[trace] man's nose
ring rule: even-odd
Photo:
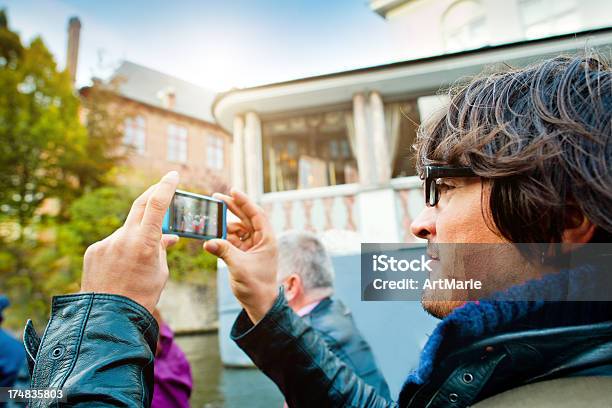
[[[435,228],[435,208],[426,206],[412,222],[411,225],[411,230],[412,234],[419,238],[424,239],[429,239],[436,234]]]

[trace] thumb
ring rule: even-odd
[[[170,234],[165,234],[163,235],[162,236],[161,243],[163,249],[167,249],[175,244],[179,241],[179,236]]]
[[[227,265],[231,265],[235,263],[238,253],[241,251],[234,246],[228,241],[220,239],[215,239],[204,242],[204,249],[208,252],[224,260]]]

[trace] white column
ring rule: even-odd
[[[245,164],[244,141],[244,120],[242,116],[236,115],[233,122],[233,140],[232,175],[232,186],[241,191],[245,191]]]
[[[384,106],[381,95],[374,90],[369,97],[369,105],[371,116],[372,133],[372,138],[376,163],[375,169],[376,171],[376,182],[383,185],[389,182],[392,174],[391,167],[391,159],[389,156],[389,143],[386,134],[385,121]]]
[[[448,95],[430,95],[417,98],[417,105],[420,117],[420,122],[423,123],[427,121],[434,115],[440,112],[441,109],[446,108],[450,101]]]
[[[358,93],[353,96],[353,112],[355,132],[356,152],[360,182],[361,185],[367,186],[372,184],[373,180],[372,175],[372,171],[374,156],[369,154],[370,151],[369,146],[367,121],[366,100],[363,93]]]
[[[249,112],[245,116],[244,139],[244,143],[246,171],[246,192],[253,199],[258,200],[263,193],[263,162],[262,151],[261,128],[261,122],[257,114],[253,112]]]
[[[389,183],[389,178],[391,174],[386,136],[383,102],[380,94],[373,92],[367,99],[362,92],[353,96],[354,117],[360,179],[362,186],[371,186],[385,182],[376,189],[367,188],[360,191],[357,195],[358,204],[359,230],[363,242],[398,242],[400,224],[396,207],[395,191]]]

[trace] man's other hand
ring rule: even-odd
[[[154,310],[169,274],[166,258],[166,249],[178,241],[178,236],[162,234],[162,224],[164,216],[171,202],[179,181],[179,174],[173,171],[168,173],[156,184],[150,187],[135,200],[123,226],[103,240],[95,243],[87,248],[84,258],[84,267],[80,292],[93,292],[123,295],[139,303],[151,312]]]
[[[230,273],[230,282],[232,291],[247,313],[253,323],[259,322],[272,306],[278,294],[278,286],[276,278],[277,262],[277,250],[275,237],[271,226],[263,210],[249,199],[244,193],[232,189],[231,196],[216,193],[214,197],[223,200],[227,205],[229,210],[238,217],[241,221],[228,223],[227,232],[227,240],[221,240],[217,239],[208,241],[204,244],[204,249],[212,254],[222,258],[227,265]]]

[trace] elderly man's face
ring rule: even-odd
[[[411,230],[413,234],[428,241],[428,254],[432,258],[430,280],[453,278],[460,280],[476,279],[483,282],[483,291],[502,289],[524,280],[526,276],[523,269],[524,261],[511,245],[479,245],[483,244],[501,244],[507,241],[489,228],[484,216],[489,213],[488,202],[489,193],[487,184],[482,184],[480,178],[451,178],[442,180],[440,200],[435,207],[426,207],[412,223]],[[423,307],[431,314],[437,317],[444,317],[457,307],[463,305],[467,299],[474,299],[475,294],[467,291],[433,290],[424,290],[422,302]],[[476,245],[444,245],[446,244],[478,244]],[[494,254],[486,254],[486,251],[498,251]]]

